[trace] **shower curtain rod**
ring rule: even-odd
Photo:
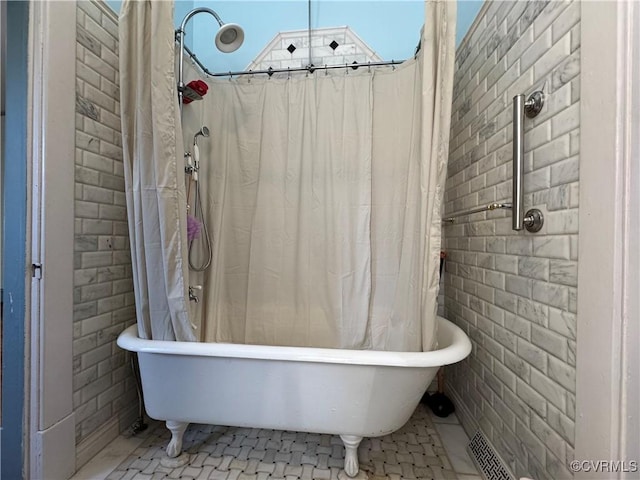
[[[255,70],[228,72],[212,72],[205,67],[191,50],[185,44],[184,49],[189,56],[206,75],[213,77],[222,77],[229,76],[229,77],[245,75],[266,74],[270,76],[276,73],[287,73],[305,71],[312,73],[318,70],[324,70],[344,68],[350,68],[355,69],[362,67],[390,66],[401,64],[407,60],[397,60],[374,62],[345,64],[335,65],[311,66],[288,68],[259,70]]]

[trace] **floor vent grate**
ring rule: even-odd
[[[502,462],[500,458],[494,451],[480,431],[477,431],[471,440],[468,446],[471,455],[484,476],[487,480],[514,480],[509,472]]]

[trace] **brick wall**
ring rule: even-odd
[[[536,479],[572,477],[566,466],[573,457],[575,409],[575,377],[578,205],[580,7],[578,1],[533,1],[525,2],[487,2],[457,52],[449,168],[445,197],[446,214],[496,201],[511,201],[512,119],[512,96],[542,88],[546,94],[546,103],[539,117],[525,120],[525,209],[535,207],[544,211],[545,227],[537,234],[512,231],[510,213],[501,211],[471,216],[454,225],[443,227],[444,247],[448,254],[444,291],[444,314],[466,330],[473,342],[473,352],[467,360],[447,370],[448,388],[456,400],[461,420],[470,433],[480,428],[517,477],[528,475]]]
[[[76,417],[76,442],[80,452],[87,443],[91,444],[90,450],[98,450],[131,424],[136,415],[137,401],[127,355],[117,347],[115,340],[120,332],[135,321],[135,310],[125,202],[119,109],[118,66],[118,29],[116,16],[102,2],[78,1],[77,6],[77,53],[75,216],[74,345],[74,406]],[[78,467],[93,455],[78,453]]]

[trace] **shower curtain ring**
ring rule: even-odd
[[[291,76],[291,72],[290,67],[287,67],[288,75],[287,79],[290,80]]]
[[[325,76],[328,76],[328,70],[327,65],[326,63],[324,67],[325,69]]]

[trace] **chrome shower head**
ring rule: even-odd
[[[215,45],[221,52],[228,53],[235,51],[242,45],[244,38],[244,31],[238,24],[232,23],[225,24],[220,22],[220,28],[215,37]]]
[[[197,144],[197,137],[202,136],[206,138],[209,137],[210,133],[210,132],[207,126],[202,126],[202,127],[194,136],[194,145]]]

